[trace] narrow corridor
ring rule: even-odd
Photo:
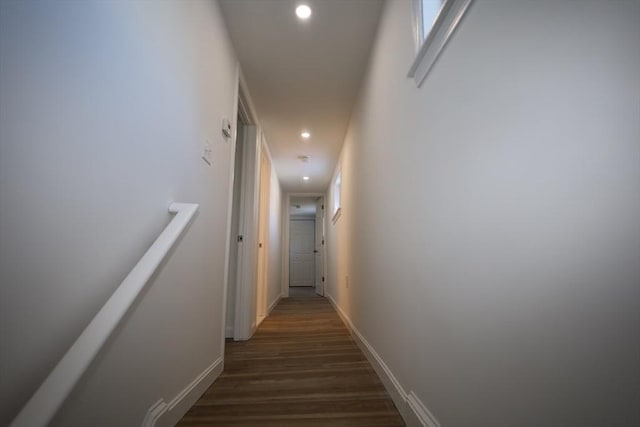
[[[252,340],[241,342],[228,342],[226,346],[224,372],[182,419],[178,426],[259,426],[405,426],[403,421],[372,367],[352,339],[343,323],[327,299],[319,297],[294,297],[283,299],[259,328]]]
[[[0,427],[126,427],[245,426],[640,427],[640,0],[159,0],[0,0]]]

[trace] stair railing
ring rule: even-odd
[[[50,422],[109,337],[122,319],[197,211],[199,204],[181,203],[172,203],[169,207],[169,212],[176,215],[166,227],[107,301],[69,349],[12,422],[9,427],[44,427]]]

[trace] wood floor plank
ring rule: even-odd
[[[225,368],[223,373],[181,420],[178,426],[283,426],[349,426],[377,426],[392,427],[405,425],[387,392],[372,367],[354,342],[332,306],[325,298],[294,297],[282,300],[267,319],[265,319],[251,340],[242,342],[227,342],[225,354]]]

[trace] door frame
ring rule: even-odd
[[[292,229],[296,223],[311,223],[313,231],[313,248],[311,253],[305,254],[312,257],[313,272],[309,285],[297,284],[293,285],[293,287],[311,287],[315,289],[316,269],[316,233],[317,229],[315,216],[314,218],[308,217],[300,217],[296,218],[290,218],[289,224],[290,228],[290,235],[289,242],[291,251],[291,241],[294,240],[295,235]],[[289,253],[289,287],[292,287],[291,283],[292,279],[292,270],[291,253]],[[297,243],[301,243],[300,241]]]
[[[326,206],[327,194],[318,192],[302,193],[291,192],[286,194],[283,198],[282,213],[282,222],[283,238],[282,245],[283,249],[282,258],[282,280],[281,291],[282,297],[289,297],[289,250],[290,246],[289,242],[290,234],[290,213],[291,197],[323,197],[325,201],[325,208]],[[322,246],[324,263],[323,264],[323,271],[322,273],[325,278],[327,277],[326,236],[325,237],[325,245]],[[327,229],[327,215],[324,215],[324,225],[326,231]]]
[[[314,237],[315,238],[314,257],[315,270],[314,281],[314,290],[318,295],[323,296],[325,295],[326,272],[326,253],[325,249],[326,231],[325,223],[326,211],[325,207],[326,203],[326,198],[323,196],[316,201],[316,209]],[[320,269],[318,269],[318,264],[320,264]],[[320,250],[316,250],[319,246]]]
[[[234,98],[233,134],[230,149],[229,191],[227,227],[227,244],[225,256],[225,265],[223,299],[223,324],[221,337],[223,349],[225,337],[230,335],[237,341],[250,339],[257,327],[256,304],[256,283],[258,249],[257,245],[260,167],[260,154],[264,142],[253,104],[249,95],[248,87],[238,63],[236,70],[236,86]],[[236,144],[238,136],[238,114],[247,122],[244,141],[240,192],[240,206],[238,214],[238,232],[242,237],[242,241],[238,241],[238,236],[231,236],[232,223]],[[232,331],[226,331],[227,292],[231,289],[236,294],[233,317],[234,321]],[[229,268],[232,251],[237,251],[237,267],[235,287],[231,286]]]
[[[258,228],[257,232],[258,240],[258,248],[256,286],[256,291],[257,295],[256,302],[256,327],[265,319],[268,314],[267,300],[268,296],[269,268],[270,234],[269,224],[270,220],[271,174],[273,166],[271,157],[262,132],[260,136],[259,159],[260,168],[259,173],[258,208]]]

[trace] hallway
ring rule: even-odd
[[[0,427],[161,427],[181,425],[403,425],[427,427],[640,426],[640,0],[526,1],[494,0],[56,0],[0,1]]]
[[[178,426],[290,426],[294,425],[317,426],[405,426],[403,421],[372,367],[353,341],[341,320],[327,299],[318,297],[295,297],[282,299],[268,318],[264,320],[252,339],[241,342],[226,342],[224,372],[180,422]]]

